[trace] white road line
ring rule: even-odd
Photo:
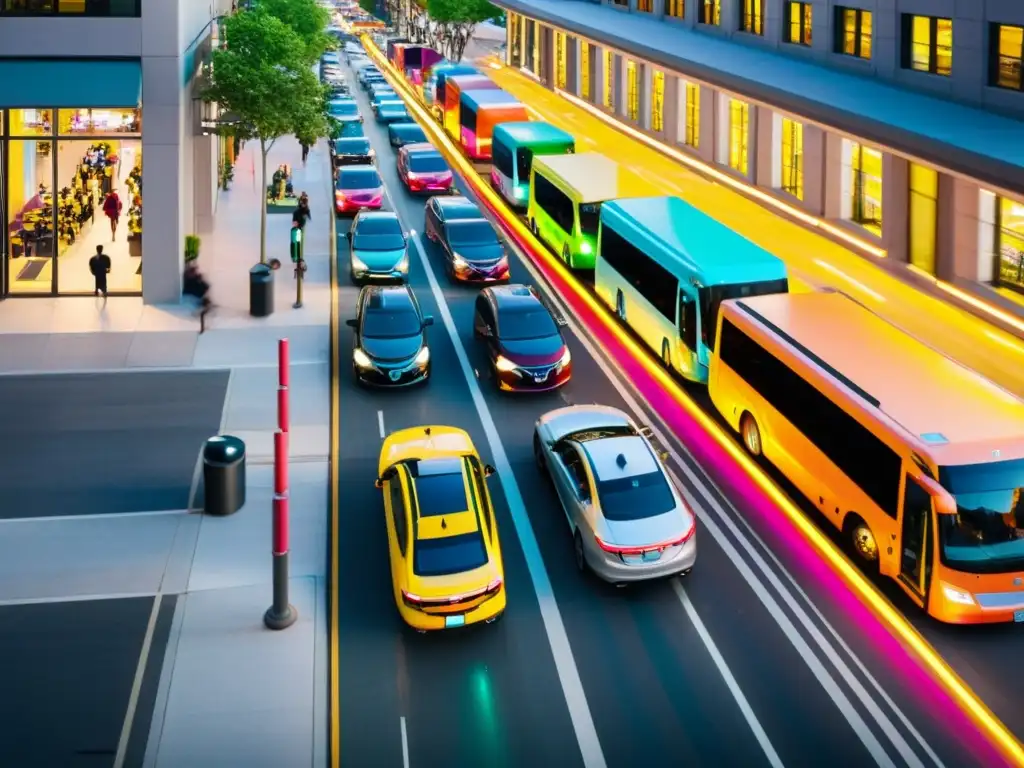
[[[74,515],[66,515],[0,518],[0,525],[6,524],[87,520],[96,520],[122,518],[155,517],[189,514],[189,510],[164,510],[135,512],[105,513]]]
[[[732,673],[725,660],[685,591],[679,579],[672,579],[671,585],[687,616],[700,637],[758,743],[761,747],[769,763],[775,768],[783,768],[783,763]]]
[[[24,598],[4,599],[0,600],[0,607],[30,605],[111,600],[120,599],[153,598],[161,593],[153,592],[146,592],[142,593],[117,593],[70,595],[30,598]]]
[[[405,716],[401,716],[400,719],[401,741],[403,764],[403,768],[409,768],[410,766],[409,751],[407,729],[407,724]]]
[[[162,595],[157,594],[154,600],[142,646],[126,712],[114,761],[113,768],[123,768],[126,756],[139,698],[162,600]]]
[[[560,611],[521,493],[497,429],[472,368],[444,296],[418,235],[412,235],[412,240],[425,272],[443,322],[448,332],[491,450],[499,481],[505,493],[510,512],[538,600],[539,608],[584,764],[588,768],[605,768],[606,763]]]
[[[380,438],[383,440],[386,436],[386,432],[385,428],[383,411],[378,409],[377,414],[377,419],[379,431]]]

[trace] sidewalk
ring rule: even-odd
[[[148,660],[160,672],[151,722],[134,722],[149,733],[143,764],[149,768],[300,767],[327,763],[327,646],[326,561],[330,426],[330,315],[331,185],[326,141],[314,148],[304,169],[298,143],[286,137],[275,144],[267,163],[292,165],[296,188],[309,193],[313,217],[307,228],[304,308],[293,310],[294,286],[287,250],[290,215],[268,215],[269,254],[286,262],[276,274],[275,314],[262,320],[248,316],[248,269],[259,260],[259,145],[247,145],[238,161],[233,188],[221,193],[215,231],[203,238],[201,262],[217,306],[201,336],[191,310],[177,306],[143,306],[140,299],[63,299],[0,302],[0,374],[157,369],[229,369],[220,433],[240,436],[247,444],[247,503],[237,514],[221,519],[194,513],[200,505],[194,480],[189,511],[14,520],[7,546],[0,540],[0,602],[54,602],[136,595],[177,596],[164,658]],[[261,619],[271,600],[272,436],[276,425],[277,339],[284,337],[291,341],[291,600],[300,613],[298,623],[282,633],[265,630]],[[147,667],[145,643],[139,668]]]

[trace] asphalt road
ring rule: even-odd
[[[571,559],[571,540],[556,498],[537,473],[531,457],[532,425],[540,414],[568,403],[601,403],[639,412],[639,419],[658,426],[644,405],[635,403],[615,366],[572,321],[566,334],[574,359],[574,380],[560,392],[523,398],[499,395],[487,376],[465,375],[461,354],[471,369],[484,370],[470,327],[475,289],[447,284],[438,255],[416,234],[409,281],[435,325],[431,330],[433,379],[420,390],[375,393],[359,390],[350,377],[352,333],[343,322],[354,315],[355,289],[348,284],[347,221],[339,223],[340,361],[339,675],[342,765],[491,766],[547,765],[630,766],[656,761],[668,765],[987,765],[991,759],[938,707],[927,685],[894,661],[885,639],[848,604],[836,600],[819,565],[779,541],[781,534],[722,478],[708,477],[677,439],[666,445],[679,455],[670,463],[701,517],[698,563],[688,578],[617,590],[577,574]],[[438,422],[467,429],[484,458],[500,468],[491,486],[505,555],[508,610],[497,625],[428,637],[405,630],[392,603],[381,499],[373,484],[381,441],[380,422],[386,431]],[[407,195],[398,179],[385,129],[375,123],[364,94],[357,92],[392,205],[408,230],[423,230],[423,200]],[[512,255],[513,282],[535,282],[521,258]]]

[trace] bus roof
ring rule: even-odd
[[[1024,402],[987,379],[910,336],[839,291],[769,295],[741,300],[736,303],[752,310],[849,381],[877,402],[876,407],[923,443],[940,466],[991,462],[997,449],[1005,460],[1024,456]]]
[[[448,75],[445,80],[446,85],[451,84],[457,85],[460,90],[471,90],[479,85],[483,85],[489,89],[497,89],[497,87],[491,79],[484,75],[479,73],[459,73],[461,74]]]
[[[557,144],[574,145],[576,141],[572,135],[548,123],[537,121],[526,121],[524,122],[511,122],[501,123],[494,127],[492,134],[492,141],[498,141],[510,148],[516,148],[523,145],[553,145]]]
[[[629,236],[629,229],[643,232],[661,245],[665,252],[674,255],[678,265],[699,275],[702,283],[708,286],[783,279],[788,276],[784,262],[678,197],[659,196],[613,200],[602,207],[601,218],[610,222],[619,233]]]
[[[557,178],[576,192],[582,203],[604,202],[620,197],[620,182],[619,165],[602,154],[595,152],[585,152],[576,154],[535,156],[533,160],[533,168],[539,171],[543,168],[545,176]]]
[[[521,106],[521,102],[513,96],[502,90],[494,89],[482,90],[478,89],[462,90],[461,97],[464,104],[474,109],[482,107],[502,107]]]

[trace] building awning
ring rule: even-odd
[[[134,108],[140,106],[142,77],[140,60],[37,59],[0,59],[0,108]]]

